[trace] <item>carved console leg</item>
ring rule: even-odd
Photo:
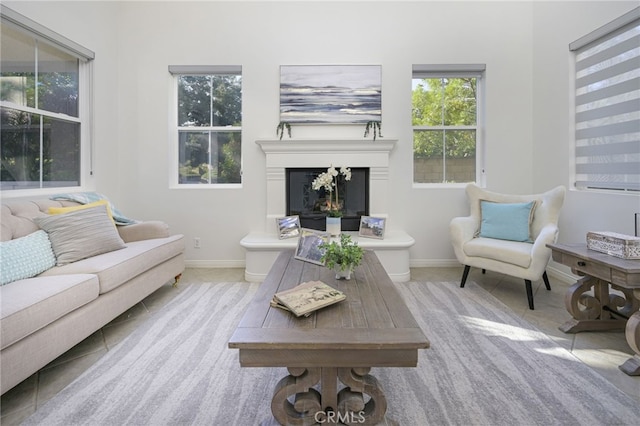
[[[628,360],[619,367],[625,374],[632,376],[640,376],[640,312],[635,312],[629,319],[626,326],[625,334],[628,344],[635,353],[635,356]],[[634,293],[636,300],[640,300],[640,290],[635,289]]]
[[[280,380],[275,389],[271,404],[272,413],[276,420],[282,425],[299,425],[304,426],[316,424],[315,414],[322,410],[320,402],[320,393],[311,387],[320,382],[321,374],[321,368],[288,368],[289,375]],[[294,396],[293,404],[288,398]]]
[[[377,424],[383,420],[386,412],[387,406],[386,398],[379,382],[374,376],[368,374],[371,368],[338,368],[338,376],[340,380],[346,387],[338,393],[338,411],[342,414],[343,422],[347,424],[354,424],[373,425]],[[369,395],[369,400],[365,402],[364,394]]]
[[[576,333],[581,331],[621,329],[625,327],[626,320],[616,317],[615,313],[629,310],[626,302],[630,299],[625,292],[626,299],[609,293],[609,283],[586,275],[570,287],[565,296],[565,307],[573,318],[558,328],[564,333]],[[593,294],[587,294],[593,287]]]

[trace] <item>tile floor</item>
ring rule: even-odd
[[[187,269],[177,289],[168,283],[157,291],[11,390],[2,395],[0,402],[0,423],[4,426],[17,425],[93,364],[154,312],[162,308],[187,283],[207,282],[244,281],[244,269]],[[622,390],[640,402],[640,377],[628,377],[617,368],[633,354],[625,339],[623,331],[597,332],[586,332],[575,334],[565,334],[557,328],[570,318],[564,307],[564,295],[569,285],[550,277],[552,292],[545,291],[542,281],[534,283],[535,301],[535,311],[528,309],[523,281],[488,271],[484,276],[479,270],[472,269],[468,279],[475,281],[523,318],[534,325]],[[411,279],[418,281],[459,281],[463,268],[411,268]]]

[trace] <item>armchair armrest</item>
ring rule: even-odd
[[[131,242],[157,238],[162,238],[170,236],[169,227],[167,224],[161,221],[147,221],[128,225],[118,226],[117,229],[122,239],[126,242]]]
[[[534,271],[535,275],[541,275],[544,271],[549,261],[551,254],[551,250],[546,245],[553,243],[557,240],[559,229],[555,224],[546,224],[541,230],[533,245],[531,254],[532,258],[532,263],[530,268]]]
[[[450,232],[452,243],[455,247],[462,247],[462,245],[473,238],[477,230],[476,218],[472,216],[468,216],[466,217],[456,217],[451,220],[450,225]]]

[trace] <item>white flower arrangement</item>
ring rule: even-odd
[[[346,167],[341,167],[339,173],[336,168],[331,165],[326,171],[317,176],[312,183],[312,188],[317,191],[323,189],[329,193],[328,210],[329,216],[336,217],[343,216],[339,206],[338,191],[337,182],[341,174],[347,182],[351,180],[351,169]],[[332,196],[335,188],[335,201]]]

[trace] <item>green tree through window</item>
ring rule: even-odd
[[[178,75],[178,146],[179,156],[178,183],[183,184],[241,183],[241,76],[233,74],[210,74],[208,75]]]
[[[476,181],[476,152],[478,109],[478,95],[477,91],[478,77],[457,77],[443,76],[443,77],[413,78],[412,107],[413,144],[414,160],[414,183],[450,183]]]
[[[79,186],[81,182],[81,126],[89,123],[81,117],[79,105],[81,93],[79,81],[81,72],[86,71],[83,61],[61,49],[43,42],[30,32],[16,29],[10,25],[3,25],[1,29],[0,87],[1,155],[0,178],[2,190],[34,189],[38,188]],[[86,89],[81,95],[88,97]]]

